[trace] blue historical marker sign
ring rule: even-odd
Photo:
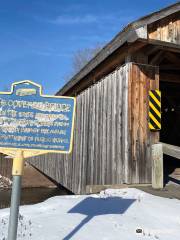
[[[31,150],[41,150],[49,152],[56,152],[69,153],[72,148],[72,143],[75,108],[75,98],[71,97],[45,96],[41,94],[42,92],[41,86],[28,80],[15,83],[12,86],[11,92],[0,92],[0,148]]]

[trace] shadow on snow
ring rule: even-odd
[[[88,197],[79,203],[68,212],[69,213],[73,214],[74,213],[78,214],[77,213],[85,215],[86,217],[85,219],[81,221],[82,222],[71,231],[63,240],[68,240],[72,238],[79,230],[95,216],[113,214],[123,214],[130,206],[134,201],[135,203],[135,199],[124,199],[120,197],[114,197],[100,198]]]

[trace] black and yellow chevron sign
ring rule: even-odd
[[[150,130],[160,130],[161,128],[161,92],[158,90],[153,90],[149,91],[149,126]]]

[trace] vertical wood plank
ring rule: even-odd
[[[75,123],[73,149],[72,154],[50,154],[34,158],[33,164],[48,175],[75,193],[85,193],[86,185],[93,185],[143,182],[147,183],[151,181],[151,167],[150,154],[151,156],[150,145],[158,138],[151,134],[147,126],[147,114],[148,110],[147,105],[148,97],[148,89],[158,87],[158,73],[153,67],[128,63],[115,71],[77,96],[77,105]]]
[[[152,145],[152,187],[156,189],[162,189],[164,184],[163,181],[163,147],[161,143],[157,144]]]

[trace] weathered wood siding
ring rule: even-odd
[[[74,135],[73,151],[71,155],[61,154],[49,154],[33,158],[31,163],[61,184],[76,193],[85,193],[86,185],[103,184],[114,184],[126,182],[128,172],[126,167],[127,157],[127,107],[128,78],[129,64],[122,67],[106,77],[77,96],[77,104],[75,124]]]
[[[130,70],[129,74],[128,95],[128,119],[129,124],[128,129],[128,137],[129,135],[128,144],[129,152],[128,163],[127,167],[129,172],[128,177],[129,175],[128,183],[151,183],[151,145],[159,141],[159,132],[150,132],[148,125],[148,100],[149,90],[155,89],[159,89],[159,79],[158,68],[152,66],[141,64],[132,64]]]
[[[6,158],[5,159],[3,154],[0,154],[0,175],[4,176],[8,178],[11,178],[12,166],[12,159]]]
[[[180,44],[180,16],[179,12],[168,17],[154,23],[148,26],[148,30],[149,34],[148,34],[150,39],[154,39],[164,41]]]
[[[158,88],[158,75],[157,68],[151,66],[128,63],[81,93],[77,98],[77,104],[74,136],[73,151],[70,155],[56,154],[49,154],[33,158],[31,163],[61,184],[75,193],[85,193],[87,185],[109,185],[125,183],[151,183],[151,145],[157,141],[158,137],[157,133],[150,133],[148,126],[148,90]]]

